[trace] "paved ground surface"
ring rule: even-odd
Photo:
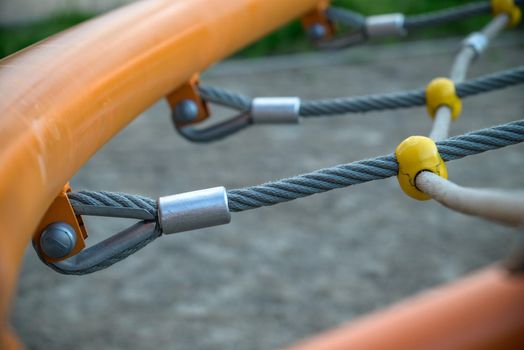
[[[415,202],[401,193],[394,178],[336,191],[269,208],[234,214],[231,225],[161,238],[131,258],[107,270],[85,277],[61,276],[42,265],[28,248],[12,322],[29,349],[275,349],[343,322],[469,272],[498,260],[507,250],[515,234],[513,230],[451,212],[432,202]],[[413,134],[427,134],[431,124],[423,108],[307,121],[298,126],[254,127],[220,143],[205,146],[188,143],[174,133],[163,101],[146,112],[98,153],[73,179],[73,187],[131,192],[155,196],[221,185],[234,188],[391,152],[402,139]],[[204,83],[235,89],[251,95],[297,95],[307,98],[395,91],[420,87],[434,77],[448,73],[459,39],[431,43],[359,48],[336,55],[293,56],[282,59],[228,63],[209,71]],[[448,167],[451,178],[462,185],[509,188],[524,188],[524,147],[518,146],[450,163]],[[522,118],[524,110],[523,87],[464,100],[464,115],[452,126],[455,134]],[[472,68],[471,76],[523,64],[524,46],[510,40],[490,52]],[[88,221],[92,241],[118,231],[130,222],[97,219]]]

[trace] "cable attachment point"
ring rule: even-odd
[[[438,151],[437,147],[434,141],[427,137],[423,136],[412,136],[407,138],[398,145],[395,151],[398,164],[398,170],[397,179],[402,190],[409,196],[418,200],[427,200],[432,197],[419,190],[416,186],[416,177],[423,171],[429,171],[447,179],[448,175],[446,166]]]
[[[76,215],[67,195],[71,190],[69,184],[66,184],[50,206],[37,228],[36,232],[33,236],[33,246],[43,261],[48,263],[52,263],[64,260],[80,252],[85,246],[85,240],[87,237],[87,232],[82,219],[79,215]]]
[[[377,38],[390,36],[394,35],[399,36],[405,36],[407,32],[404,27],[405,16],[401,13],[392,13],[389,14],[370,16],[366,18],[365,29],[366,36],[369,38]]]
[[[251,118],[247,112],[242,112],[225,121],[203,128],[197,128],[193,126],[202,122],[210,117],[210,110],[208,104],[201,96],[198,90],[199,78],[198,74],[194,74],[187,82],[168,95],[167,99],[172,111],[172,119],[178,133],[189,141],[202,143],[216,141],[235,133],[244,128],[252,124]]]
[[[251,116],[254,124],[261,124],[290,123],[294,124],[299,123],[300,119],[299,113],[300,103],[300,98],[296,97],[259,97],[253,99],[250,111]]]
[[[474,51],[476,56],[480,56],[484,51],[486,48],[488,44],[488,40],[486,36],[482,33],[480,32],[474,32],[469,35],[462,43],[463,48],[464,47],[469,47]]]
[[[212,188],[162,197],[158,198],[158,218],[161,230],[164,234],[168,234],[192,230],[219,225],[228,224],[231,220],[226,189],[223,187]]]
[[[455,120],[459,117],[462,109],[462,104],[460,98],[457,96],[454,82],[450,79],[441,77],[432,80],[426,87],[426,106],[428,114],[433,118],[435,117],[437,110],[440,106],[445,106],[449,107],[452,113],[452,119]]]
[[[208,105],[200,96],[198,92],[199,76],[198,74],[194,74],[187,82],[171,93],[167,97],[168,102],[173,112],[173,120],[177,128],[199,123],[207,119],[210,115]]]
[[[494,17],[505,12],[508,16],[508,27],[515,27],[520,23],[522,15],[520,8],[516,5],[514,0],[491,0],[492,13]]]
[[[319,42],[328,40],[332,38],[335,32],[333,24],[326,15],[326,11],[330,4],[330,0],[320,0],[317,5],[314,9],[307,13],[301,18],[301,22],[302,26],[308,35],[310,39],[314,42]]]

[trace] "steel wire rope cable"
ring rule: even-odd
[[[327,168],[296,176],[245,188],[227,190],[228,207],[231,212],[240,212],[266,206],[270,206],[319,193],[394,176],[398,173],[398,164],[394,154],[386,155]],[[449,161],[519,143],[524,142],[524,119],[517,121],[460,135],[437,143],[438,150],[444,161]],[[86,205],[100,206],[101,209],[127,206],[149,210],[154,209],[156,222],[156,200],[147,197],[115,192],[80,191],[67,194],[74,209]],[[44,262],[58,272],[71,275],[81,275],[94,272],[108,267],[124,259],[144,247],[163,233],[159,231],[156,235],[137,242],[126,250],[115,256],[110,257],[87,269],[71,271],[65,271],[54,265]]]
[[[348,113],[363,113],[373,111],[384,111],[384,110],[424,106],[426,102],[424,89],[417,89],[401,92],[387,93],[353,97],[346,97],[304,101],[300,103],[299,115],[306,118],[311,117],[331,116]],[[463,98],[524,83],[524,65],[487,75],[456,84],[457,96]],[[242,111],[249,111],[253,98],[222,88],[205,86],[199,86],[199,92],[204,100]]]
[[[322,169],[309,173],[255,186],[227,191],[230,211],[237,212],[280,203],[335,189],[375,180],[383,179],[397,175],[398,165],[394,154],[387,155]],[[483,129],[437,142],[438,149],[444,161],[449,161],[519,143],[524,142],[524,119],[490,128]],[[134,208],[141,208],[140,203],[146,203],[147,208],[156,208],[156,200],[139,195],[140,201],[135,201],[136,195],[111,192],[85,191],[68,193],[73,208],[84,205],[93,205],[102,207],[122,207],[128,205]]]
[[[492,7],[490,2],[473,2],[461,6],[450,8],[440,10],[424,14],[413,15],[405,17],[404,27],[409,30],[421,28],[429,26],[437,25],[449,22],[463,19],[469,17],[489,13]]]
[[[422,14],[410,15],[405,17],[403,27],[407,30],[417,29],[442,24],[449,22],[460,20],[465,18],[489,13],[492,9],[491,2],[473,2],[463,5]],[[326,14],[331,21],[347,25],[359,29],[365,28],[366,17],[360,13],[343,8],[331,6],[326,10]],[[520,5],[524,5],[524,0],[516,0],[515,4]]]

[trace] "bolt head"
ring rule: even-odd
[[[57,259],[65,257],[71,253],[76,245],[76,233],[72,226],[64,222],[55,222],[47,226],[42,233],[40,237],[40,245],[41,249],[46,256]]]
[[[315,23],[308,28],[308,34],[311,39],[317,41],[323,39],[327,34],[327,30],[324,25],[323,25],[319,23]]]
[[[191,122],[197,119],[199,111],[197,104],[193,100],[189,99],[184,99],[177,104],[174,110],[174,117],[175,121]]]

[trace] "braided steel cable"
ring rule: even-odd
[[[380,111],[392,109],[406,108],[425,105],[425,89],[420,89],[401,92],[388,93],[354,97],[348,97],[305,101],[301,103],[299,114],[304,117],[332,116],[347,113],[363,113],[373,111]],[[478,78],[456,84],[457,95],[462,98],[467,97],[524,83],[524,65],[514,68],[495,73],[482,76]],[[199,90],[203,98],[215,103],[243,111],[250,110],[252,98],[221,88],[201,86]]]
[[[240,111],[248,111],[250,108],[252,99],[250,97],[240,94],[221,88],[206,86],[199,86],[199,92],[202,98],[207,101],[228,107],[233,108]]]
[[[313,172],[255,186],[238,189],[228,190],[228,204],[231,212],[243,211],[276,204],[339,188],[390,177],[395,176],[398,170],[398,164],[393,153],[384,156],[363,160],[319,170]],[[456,136],[437,143],[440,154],[444,161],[449,161],[519,143],[524,141],[524,119],[521,120]],[[148,209],[154,206],[156,214],[156,201],[147,197],[111,192],[81,191],[81,196],[74,192],[68,194],[74,209],[75,205],[90,203],[99,203],[104,206],[124,205],[132,205],[134,209],[140,203],[146,203]],[[138,196],[140,201],[133,200]],[[94,201],[89,202],[90,196]],[[79,198],[83,199],[79,203]]]
[[[407,16],[405,17],[403,27],[407,30],[417,29],[432,26],[434,26],[450,22],[461,20],[465,18],[490,13],[492,9],[491,2],[487,1],[469,3],[461,6],[439,10],[432,12]],[[347,9],[335,7],[331,7],[326,10],[326,14],[331,21],[359,29],[364,29],[366,22],[366,17],[359,13]],[[520,5],[524,5],[524,0],[516,0],[515,4]]]
[[[408,16],[405,18],[404,27],[409,30],[432,26],[463,19],[469,17],[489,13],[491,10],[491,2],[473,2],[462,6],[451,8],[441,10],[424,14]]]
[[[366,17],[356,12],[347,9],[335,7],[330,7],[326,9],[326,17],[333,22],[340,23],[354,28],[361,29],[365,28],[366,22]]]
[[[398,165],[394,153],[384,156],[319,170],[314,172],[256,186],[228,191],[229,207],[232,212],[254,209],[263,206],[269,206],[318,193],[325,192],[333,189],[390,177],[396,175],[398,171]],[[524,142],[524,119],[496,127],[489,128],[450,138],[437,143],[438,150],[444,161],[459,159],[463,157],[514,144]]]
[[[398,164],[394,154],[388,155],[336,166],[289,178],[250,187],[228,191],[228,204],[230,212],[238,212],[276,204],[339,188],[394,176],[398,173]],[[438,150],[443,160],[448,161],[519,143],[524,141],[524,119],[510,123],[476,131],[460,136],[453,137],[437,143]],[[154,209],[156,218],[156,201],[150,198],[122,193],[108,192],[83,191],[79,193],[68,193],[73,208],[79,205],[102,205],[101,209],[127,206],[131,208]],[[146,246],[162,234],[157,224],[155,224],[155,231],[145,239],[139,240],[127,249],[117,254],[110,256],[90,267],[74,269],[63,269],[58,264],[44,263],[59,273],[70,275],[84,275],[104,269],[126,258]]]
[[[80,191],[68,193],[68,197],[76,213],[80,214],[83,206],[104,207],[108,207],[134,209],[138,209],[145,210],[150,213],[153,217],[156,217],[157,208],[155,200],[144,196],[117,192],[97,191]],[[135,217],[130,215],[126,217],[133,218],[142,219],[142,217]]]

